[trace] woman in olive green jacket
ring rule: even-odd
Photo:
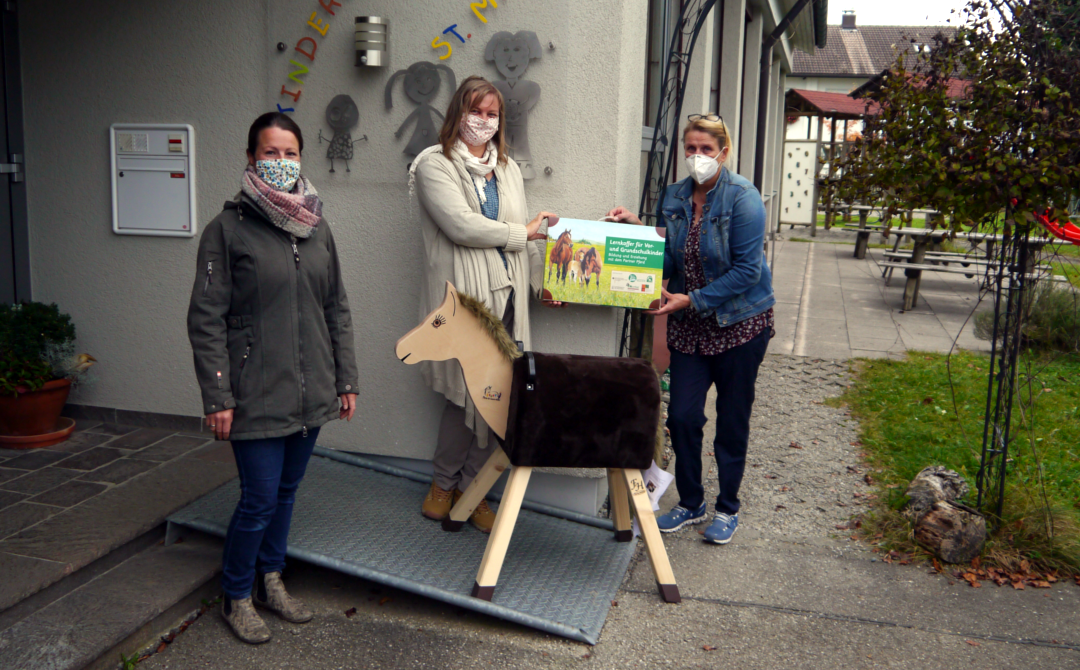
[[[297,624],[311,619],[311,611],[287,594],[281,580],[293,503],[321,426],[335,418],[351,419],[355,409],[358,375],[355,359],[351,316],[332,231],[321,215],[321,202],[312,184],[299,173],[303,140],[299,127],[288,116],[274,112],[258,117],[248,133],[248,166],[243,174],[241,192],[204,230],[199,246],[197,273],[189,307],[188,329],[207,422],[219,440],[231,439],[240,479],[241,496],[226,536],[223,563],[224,616],[238,637],[250,643],[267,642],[271,633],[252,607],[254,602]]]

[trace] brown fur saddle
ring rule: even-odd
[[[584,468],[628,468],[646,470],[652,463],[660,413],[661,393],[657,376],[651,364],[643,359],[533,353],[529,352],[513,361],[513,377],[504,450],[513,466]]]

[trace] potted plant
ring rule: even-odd
[[[29,302],[15,305],[0,304],[0,448],[32,448],[48,446],[66,440],[74,428],[74,421],[60,416],[72,387],[96,361],[91,355],[74,353],[75,329],[69,315],[61,313],[55,304]]]

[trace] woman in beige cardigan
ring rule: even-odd
[[[412,164],[411,173],[420,204],[426,262],[420,300],[421,317],[442,303],[448,279],[461,291],[485,301],[495,314],[500,314],[511,335],[529,348],[530,340],[528,309],[531,295],[539,296],[542,286],[543,251],[534,241],[545,240],[544,218],[556,216],[545,211],[528,220],[522,177],[517,164],[508,158],[505,136],[504,100],[498,90],[484,78],[473,76],[465,80],[451,99],[439,137],[440,143],[423,151]],[[468,398],[461,369],[456,360],[421,363],[425,382],[446,397],[434,459],[434,481],[421,509],[425,517],[441,521],[487,459],[495,438]],[[490,532],[495,515],[483,501],[469,520],[482,532]]]

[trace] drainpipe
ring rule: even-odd
[[[760,69],[759,95],[754,172],[754,186],[763,194],[763,181],[766,135],[769,119],[768,114],[769,90],[773,48],[793,21],[812,0],[799,0],[781,21],[773,32],[763,41]]]

